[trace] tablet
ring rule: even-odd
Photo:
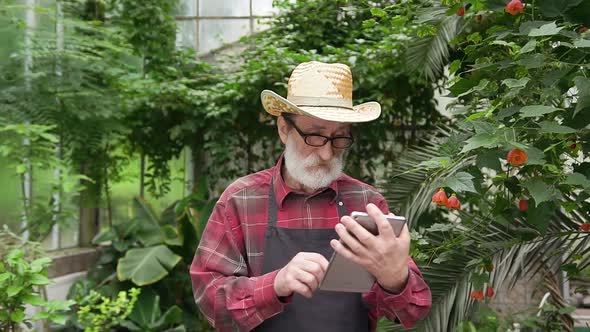
[[[325,275],[320,285],[319,289],[329,291],[352,292],[368,292],[373,286],[375,279],[366,269],[357,264],[334,252],[331,258]],[[378,234],[377,226],[373,221],[366,213],[358,212],[352,212],[351,217],[372,233],[376,235]],[[398,237],[406,222],[406,218],[399,216],[388,215],[386,216],[392,227]]]

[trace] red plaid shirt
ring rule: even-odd
[[[344,174],[327,188],[310,195],[305,195],[293,191],[287,186],[279,172],[283,159],[282,156],[276,166],[239,179],[226,189],[215,206],[203,234],[190,269],[194,297],[202,312],[218,331],[247,331],[251,330],[272,316],[280,313],[289,301],[281,302],[274,291],[274,280],[278,270],[261,275],[265,244],[265,236],[268,218],[268,190],[274,175],[273,189],[277,200],[277,226],[288,228],[333,228],[339,221],[336,204],[336,192],[340,194],[348,213],[355,211],[364,211],[368,203],[375,203],[385,214],[389,213],[386,200],[372,187]],[[409,327],[426,316],[431,305],[431,296],[429,288],[423,279],[421,273],[412,259],[408,259],[409,277],[405,289],[398,294],[389,294],[376,283],[368,293],[363,294],[363,299],[369,309],[371,332],[376,329],[377,319],[383,315],[392,320],[398,319],[404,326]]]

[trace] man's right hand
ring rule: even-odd
[[[275,278],[274,287],[277,296],[282,297],[289,296],[295,293],[311,298],[313,294],[320,284],[328,267],[328,261],[323,255],[316,253],[300,252],[292,258],[290,262],[278,272]]]

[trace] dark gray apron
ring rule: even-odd
[[[339,332],[349,331],[353,332],[369,331],[368,310],[362,299],[362,293],[336,292],[317,290],[311,299],[306,298],[298,294],[294,294],[292,302],[284,306],[284,311],[268,319],[253,330],[255,331],[300,332],[304,331]],[[329,260],[333,252],[329,243],[331,239],[339,238],[333,228],[327,229],[301,229],[281,228],[277,227],[277,207],[273,188],[271,180],[269,195],[268,222],[262,270],[263,274],[282,268],[299,252],[313,252],[320,253]],[[339,194],[336,199],[339,217],[346,215],[346,211],[341,200]]]

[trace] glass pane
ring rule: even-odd
[[[252,7],[253,15],[256,16],[269,16],[273,14],[273,9],[272,4],[273,0],[252,0]]]
[[[196,6],[196,1],[198,0],[180,0],[177,6],[176,15],[181,16],[195,16],[197,15]]]
[[[258,19],[254,19],[254,24],[253,28],[254,32],[259,32],[267,29],[270,28],[270,23],[271,19],[269,18],[260,18]]]
[[[196,49],[196,20],[177,20],[178,26],[176,38],[176,43],[177,47],[186,47]]]
[[[66,225],[60,228],[60,244],[61,248],[65,248],[76,247],[78,243],[79,226],[77,222],[71,222]]]
[[[202,54],[220,47],[224,44],[235,42],[241,37],[249,33],[249,19],[213,19],[209,20],[199,20],[199,47],[198,52]]]
[[[250,0],[199,0],[199,16],[250,16]]]

